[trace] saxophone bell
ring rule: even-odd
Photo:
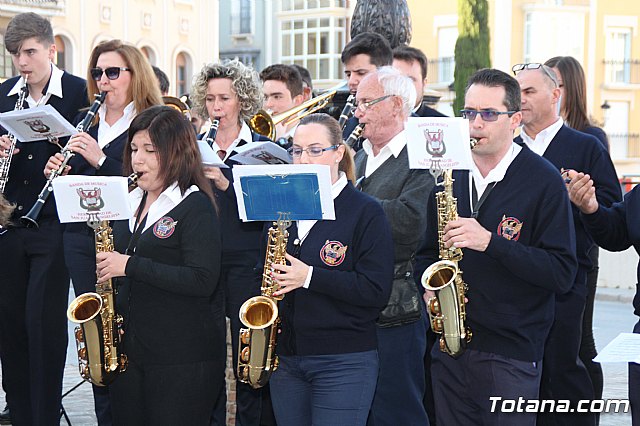
[[[276,264],[286,264],[285,256],[288,239],[288,233],[286,229],[291,223],[287,220],[279,219],[269,230],[267,247],[262,278],[261,295],[250,298],[241,306],[239,315],[242,323],[246,328],[240,329],[237,369],[238,379],[256,389],[266,385],[272,374],[278,367],[278,358],[276,354],[276,339],[280,322],[277,302],[285,296],[274,296],[279,287],[271,277],[271,265]]]

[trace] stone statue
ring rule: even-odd
[[[411,21],[409,9],[406,0],[358,0],[355,7],[350,30],[351,39],[363,32],[372,32],[377,33],[385,37],[389,42],[392,49],[401,44],[409,44],[411,40]]]

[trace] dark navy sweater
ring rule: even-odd
[[[20,149],[19,153],[13,157],[8,180],[4,196],[18,207],[13,212],[12,220],[15,224],[19,223],[19,217],[27,213],[35,202],[46,181],[44,169],[49,158],[61,149],[57,146],[44,140],[35,142],[24,143],[18,142],[16,146]],[[85,80],[64,71],[62,78],[63,99],[52,94],[47,103],[55,108],[67,121],[72,122],[80,110],[88,105],[88,100]],[[0,85],[0,112],[6,112],[14,109],[18,95],[6,96],[17,82],[20,77],[13,77]],[[54,197],[51,196],[43,208],[38,221],[57,220]],[[0,126],[0,135],[8,133]],[[64,146],[67,138],[59,142]]]
[[[614,166],[605,148],[596,138],[563,125],[554,138],[544,153],[543,157],[551,162],[558,169],[571,169],[589,174],[594,181],[598,201],[605,206],[609,206],[622,198],[620,186]],[[577,255],[580,267],[576,281],[576,285],[586,285],[586,274],[592,267],[588,254],[595,242],[586,231],[581,219],[578,207],[572,206],[575,227]]]
[[[314,268],[308,289],[300,288],[286,294],[279,304],[282,329],[278,342],[278,353],[282,355],[316,355],[350,353],[377,349],[376,320],[388,301],[393,275],[393,244],[390,227],[384,212],[376,200],[355,189],[350,182],[334,200],[336,220],[317,221],[299,247],[293,243],[299,237],[295,222],[289,229],[288,252]]]
[[[598,211],[591,215],[582,215],[583,222],[597,244],[606,249],[612,251],[621,251],[633,246],[638,254],[640,254],[640,186],[636,186],[633,190],[626,194],[623,202],[619,202],[608,208],[600,204]],[[640,316],[640,290],[637,290],[633,303],[635,315]],[[637,282],[640,283],[640,263],[637,270]]]
[[[469,347],[480,351],[489,352],[524,361],[540,361],[543,357],[544,344],[554,317],[554,298],[556,293],[566,292],[571,286],[577,266],[575,254],[575,237],[569,199],[561,177],[549,162],[524,147],[508,168],[505,178],[496,184],[482,205],[477,221],[493,234],[485,252],[463,249],[464,256],[459,265],[464,273],[463,278],[468,285],[467,319],[473,334]],[[441,186],[436,186],[429,199],[427,223],[435,225],[427,227],[423,243],[417,254],[415,276],[418,281],[424,270],[438,259],[438,243],[435,192],[441,190]],[[453,191],[460,217],[470,217],[469,171],[454,172],[455,181]]]
[[[238,264],[254,266],[257,261],[255,257],[259,252],[262,239],[263,222],[242,222],[239,217],[235,189],[234,191],[232,169],[237,163],[229,158],[237,153],[234,149],[227,157],[225,163],[230,168],[221,168],[222,173],[229,181],[229,186],[226,191],[220,191],[212,182],[212,187],[217,201],[221,225],[222,241],[222,252],[223,264],[231,265]],[[266,137],[252,132],[252,141],[270,141]],[[249,142],[241,140],[237,146],[242,146]],[[200,140],[204,135],[199,135]],[[250,256],[251,252],[255,256]],[[246,259],[249,254],[250,259]]]

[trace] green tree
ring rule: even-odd
[[[453,108],[455,114],[459,116],[459,111],[464,105],[464,93],[468,78],[478,69],[490,67],[490,55],[489,46],[490,38],[488,26],[488,0],[458,0],[458,26],[459,34],[455,46],[455,61],[454,78],[455,98]]]

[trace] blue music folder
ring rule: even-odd
[[[330,175],[328,166],[318,165],[270,165],[248,166],[237,165],[233,168],[234,180],[234,186],[236,193],[240,218],[245,221],[274,221],[284,217],[289,220],[310,220],[335,219],[331,189]]]

